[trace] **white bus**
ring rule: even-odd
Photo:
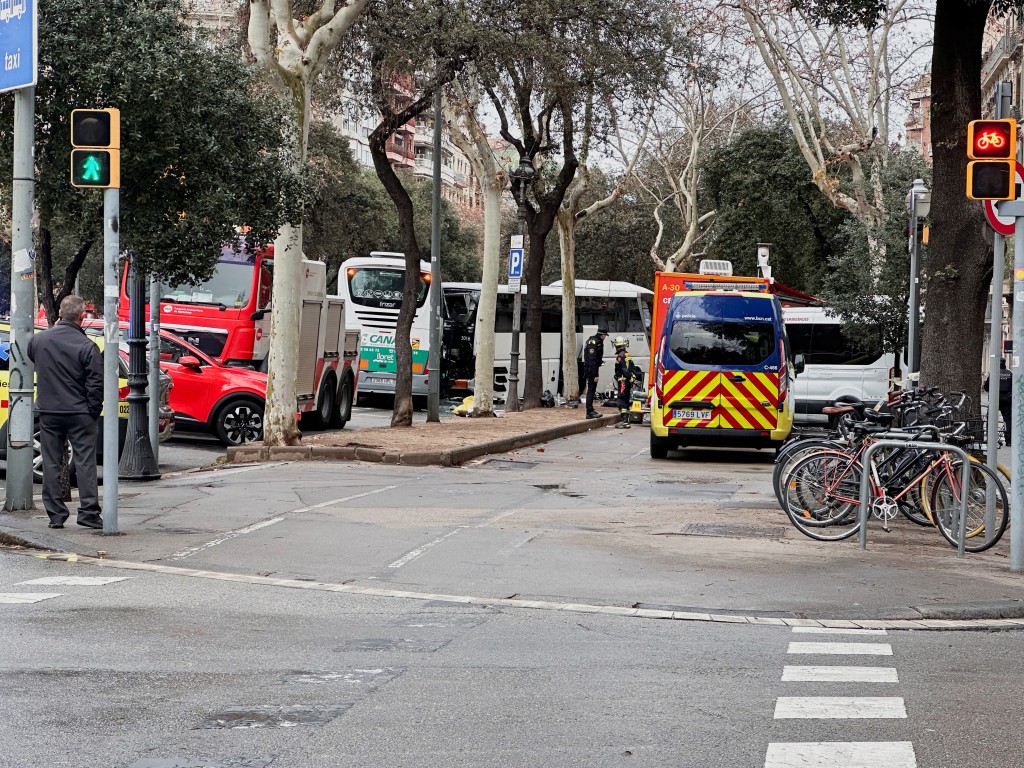
[[[849,395],[871,404],[887,397],[891,382],[897,375],[897,354],[882,352],[881,333],[875,334],[877,342],[873,343],[848,336],[842,332],[843,318],[829,315],[824,307],[784,307],[783,313],[786,329],[793,355],[803,355],[806,369],[796,377],[794,387],[796,422],[827,422],[828,418],[821,413],[821,408],[833,404],[839,396]]]
[[[338,294],[345,299],[347,329],[361,331],[361,349],[358,394],[394,394],[396,375],[395,344],[396,321],[402,306],[405,275],[405,254],[390,252],[371,252],[368,257],[354,257],[343,262],[338,281]],[[420,261],[420,289],[417,295],[417,307],[411,330],[413,387],[413,396],[426,396],[428,392],[429,308],[427,301],[431,279],[429,262]]]
[[[610,336],[605,343],[605,359],[598,386],[598,392],[609,393],[614,391],[614,348],[611,341],[617,336],[626,337],[635,364],[645,372],[648,368],[650,349],[649,343],[653,292],[640,286],[620,281],[600,281],[576,280],[576,313],[577,363],[581,367],[580,356],[586,340],[601,326],[607,327]],[[562,287],[560,281],[547,286],[542,286],[541,343],[542,388],[556,394],[561,391],[562,352],[561,347]],[[495,322],[494,390],[498,397],[507,396],[511,351],[514,296],[505,285],[499,285]],[[446,283],[444,289],[448,316],[471,334],[475,326],[480,284]],[[522,298],[519,370],[520,397],[525,377],[525,329],[526,309],[532,297],[524,286]],[[463,361],[462,370],[468,372],[473,369]],[[470,379],[461,383],[469,389],[473,386]],[[476,344],[472,338],[472,347],[475,352]]]

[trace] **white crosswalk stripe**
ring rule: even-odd
[[[0,593],[0,604],[27,604],[34,603],[53,598],[60,597],[62,593],[26,593]]]
[[[858,682],[881,683],[898,683],[897,669],[889,667],[833,666],[792,666],[786,665],[783,671],[782,682]]]
[[[793,654],[857,655],[868,655],[891,656],[893,651],[889,643],[854,643],[832,642],[791,642],[786,653]]]
[[[57,585],[80,586],[100,586],[126,580],[130,577],[97,577],[75,576],[55,576],[53,577],[44,577],[17,583],[20,585]]]
[[[829,627],[793,627],[791,631],[795,634],[841,635],[886,635],[888,630],[882,629],[835,628]]]
[[[902,697],[833,697],[803,696],[801,697],[779,697],[776,702],[775,719],[900,719],[908,717]]]
[[[798,743],[773,744],[769,746],[764,768],[916,768],[917,764],[912,742],[810,742]]]

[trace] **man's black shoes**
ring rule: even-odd
[[[103,528],[103,523],[101,519],[94,520],[78,520],[77,524],[84,527],[98,530]]]
[[[48,527],[52,529],[63,529],[64,527],[63,523],[50,523],[49,522]]]
[[[587,413],[586,418],[589,419],[600,418],[601,414],[595,411],[592,411]]]

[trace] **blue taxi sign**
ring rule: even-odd
[[[36,85],[37,80],[38,67],[37,58],[37,0],[0,0],[0,54],[2,58],[0,69],[0,93]]]

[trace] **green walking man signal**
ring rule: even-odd
[[[77,109],[72,111],[71,128],[71,185],[78,188],[120,188],[120,114],[118,109],[109,108],[96,110]]]

